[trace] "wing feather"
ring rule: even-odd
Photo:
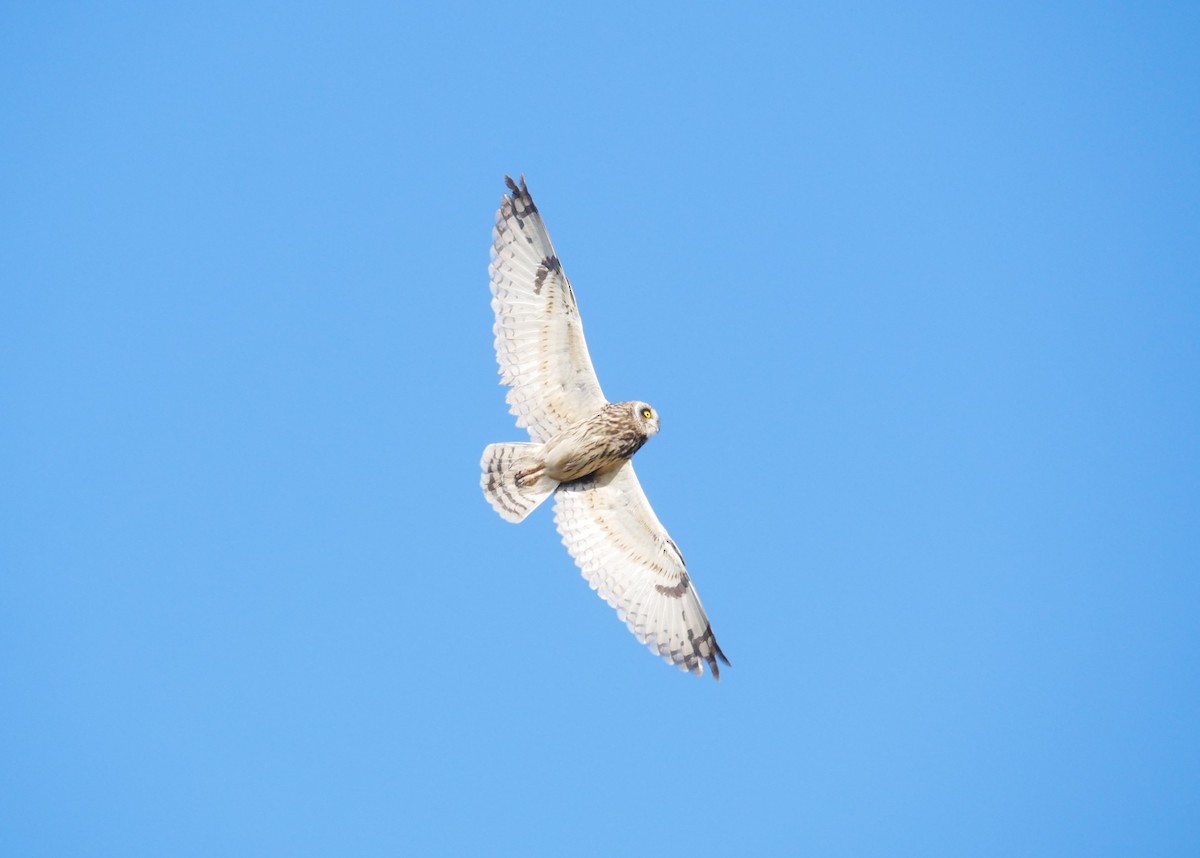
[[[496,354],[502,383],[511,387],[506,398],[519,426],[526,427],[533,441],[544,442],[574,422],[590,416],[606,404],[587,350],[575,298],[542,220],[522,178],[519,186],[506,176],[510,193],[502,198],[493,233],[490,270]]]
[[[592,588],[614,608],[633,634],[650,649],[683,670],[701,675],[706,662],[715,678],[719,678],[718,659],[727,664],[678,549],[656,517],[629,461],[614,469],[561,485],[556,493],[555,521],[564,543]]]

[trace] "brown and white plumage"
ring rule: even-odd
[[[563,541],[593,589],[615,609],[634,635],[654,652],[686,671],[702,675],[705,663],[719,679],[718,659],[727,665],[677,547],[655,515],[634,473],[631,457],[659,428],[658,414],[641,401],[609,403],[603,395],[588,354],[575,297],[523,179],[519,185],[506,177],[510,194],[503,196],[493,233],[491,281],[495,345],[502,383],[511,387],[506,397],[519,426],[527,428],[531,442],[492,444],[483,452],[481,485],[487,499],[502,517],[518,523],[551,494],[555,494],[555,520]]]
[[[575,299],[539,213],[522,179],[519,187],[506,176],[511,195],[503,196],[494,229],[490,268],[496,354],[502,383],[510,386],[506,399],[519,427],[525,427],[534,441],[545,442],[569,425],[594,413],[606,402],[590,360]]]
[[[718,677],[717,658],[727,662],[716,641],[702,605],[688,575],[682,555],[653,512],[629,460],[618,467],[562,485],[556,493],[555,520],[564,543],[591,586],[614,609],[636,637],[669,662],[700,676],[705,661]]]

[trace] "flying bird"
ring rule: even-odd
[[[490,444],[483,452],[481,485],[486,499],[504,519],[519,523],[552,494],[555,499],[555,521],[562,540],[592,588],[614,609],[639,641],[681,670],[703,675],[705,662],[719,680],[718,660],[729,664],[715,637],[679,549],[655,515],[634,472],[631,458],[659,429],[659,414],[643,401],[609,402],[602,392],[587,349],[575,296],[522,176],[519,185],[507,176],[508,194],[503,195],[493,231],[490,271],[496,355],[510,410],[531,441]]]

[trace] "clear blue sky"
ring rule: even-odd
[[[10,3],[0,15],[0,688],[0,853],[13,856],[462,855],[1176,856],[1200,851],[1200,13],[1195,3],[613,4],[238,4]],[[491,226],[506,172],[526,175],[579,299],[593,357],[608,395],[653,402],[664,428],[637,457],[644,487],[685,555],[731,665],[719,684],[673,671],[642,649],[577,574],[544,508],[518,528],[501,521],[479,494],[477,464],[485,443],[520,438],[497,385],[486,273]]]

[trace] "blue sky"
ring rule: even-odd
[[[7,855],[1048,855],[1184,855],[1200,846],[1200,15],[1195,4],[589,4],[242,4],[18,4],[0,12],[0,284],[0,466],[0,673],[6,725],[0,736],[0,851]],[[582,582],[543,509],[517,528],[498,518],[478,492],[478,456],[487,442],[520,438],[497,385],[486,274],[491,225],[506,173],[525,174],[574,286],[605,392],[655,404],[664,428],[637,456],[642,484],[685,555],[731,665],[719,684],[683,675],[650,656]]]

